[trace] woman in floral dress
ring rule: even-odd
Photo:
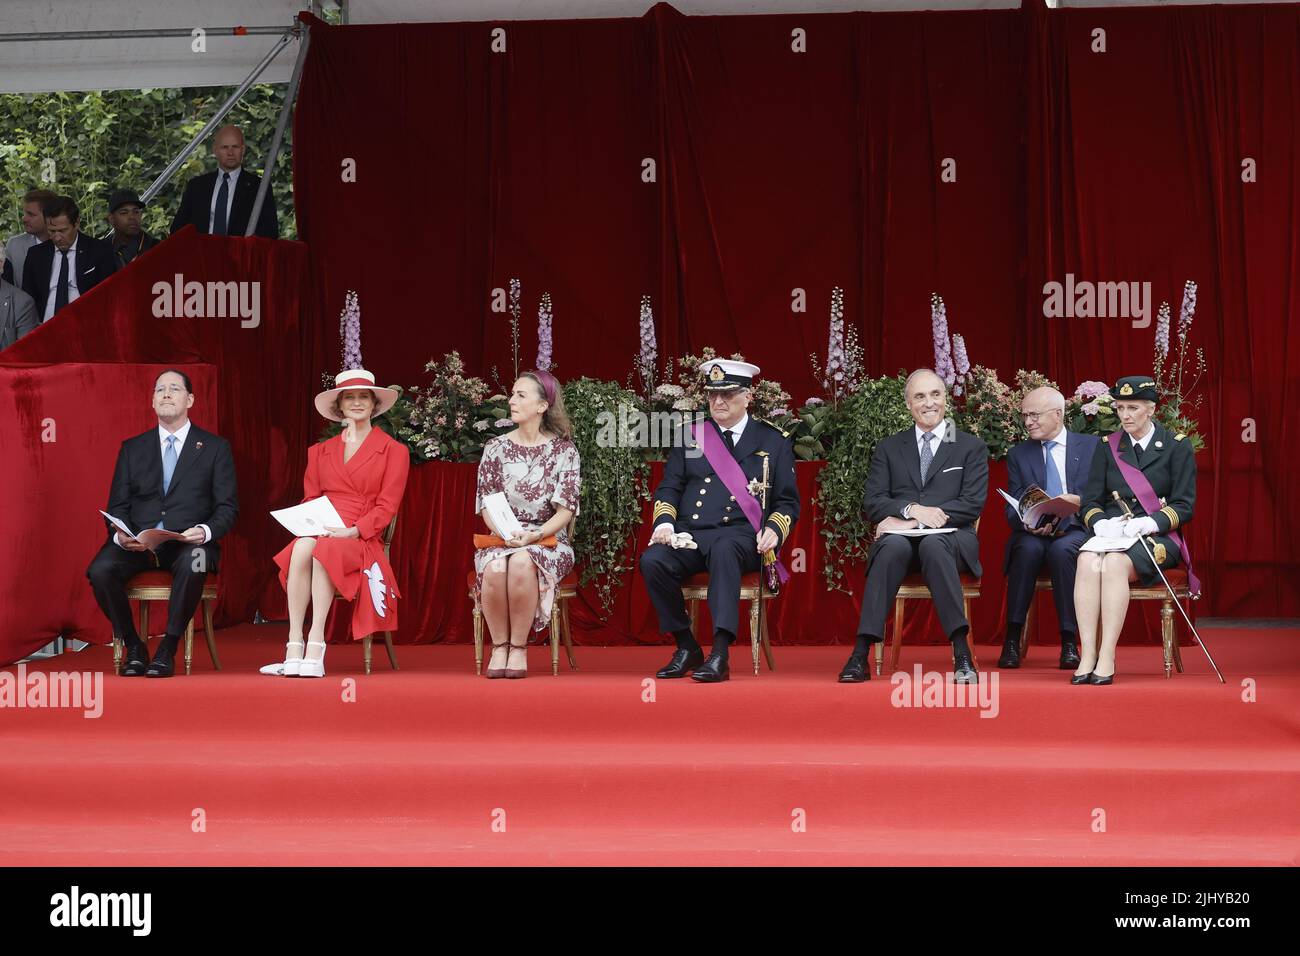
[[[489,495],[502,492],[524,530],[521,536],[506,539],[506,546],[477,549],[475,556],[476,583],[474,597],[485,618],[492,641],[492,654],[486,674],[488,678],[525,678],[528,635],[548,627],[557,587],[574,567],[574,553],[568,538],[568,524],[579,510],[580,464],[558,382],[549,372],[526,372],[514,384],[509,401],[510,416],[517,428],[486,443],[479,466],[475,507],[492,533],[500,535],[489,516],[483,500]],[[554,547],[539,543],[551,535],[558,540]]]

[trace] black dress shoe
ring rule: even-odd
[[[159,647],[145,672],[145,676],[152,678],[162,678],[174,676],[174,652],[165,643]]]
[[[1067,643],[1063,643],[1061,651],[1059,665],[1060,669],[1067,670],[1072,670],[1078,667],[1080,662],[1080,658],[1076,645]]]
[[[704,683],[714,683],[729,680],[729,660],[715,654],[710,654],[708,658],[700,665],[696,667],[691,675],[692,680]]]
[[[838,676],[838,681],[844,683],[856,683],[868,681],[870,677],[870,670],[866,655],[852,654]]]
[[[1019,644],[1017,640],[1016,642],[1006,642],[998,661],[999,668],[1016,669],[1021,666],[1021,660],[1019,652]]]
[[[705,660],[701,649],[697,648],[693,650],[679,648],[674,653],[668,665],[658,671],[655,676],[660,679],[671,679],[685,677],[691,671],[699,667]]]
[[[1109,685],[1113,683],[1114,679],[1114,674],[1103,676],[1097,675],[1095,672],[1089,675],[1089,683],[1093,685]]]
[[[1084,674],[1076,674],[1071,676],[1070,681],[1071,685],[1077,685],[1088,684],[1093,676],[1092,672]]]
[[[971,657],[969,653],[957,654],[954,661],[954,683],[961,684],[973,684],[978,683],[978,676]]]
[[[131,677],[144,676],[148,665],[149,659],[147,647],[142,643],[128,649],[126,658],[120,672],[120,676]]]

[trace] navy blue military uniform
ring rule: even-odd
[[[675,532],[690,532],[698,549],[675,549],[665,544],[653,544],[642,554],[640,566],[663,632],[676,633],[691,625],[680,587],[684,580],[706,570],[709,574],[708,603],[715,630],[726,631],[729,639],[734,639],[738,630],[740,589],[743,573],[758,571],[757,534],[735,498],[715,472],[687,430],[684,441],[677,441],[665,465],[664,478],[655,490],[652,526],[671,523]],[[764,459],[768,462],[767,510],[763,513],[763,526],[776,532],[779,547],[787,540],[799,514],[800,503],[795,473],[792,438],[777,426],[750,415],[732,452],[747,480],[762,480]],[[702,426],[722,432],[711,418]]]

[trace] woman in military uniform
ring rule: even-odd
[[[1174,434],[1153,419],[1158,394],[1152,377],[1136,376],[1121,378],[1110,391],[1122,430],[1109,437],[1094,457],[1088,482],[1081,497],[1083,520],[1094,537],[1107,538],[1150,536],[1122,552],[1080,553],[1074,598],[1079,627],[1080,663],[1070,683],[1110,684],[1114,680],[1116,648],[1128,608],[1131,581],[1148,587],[1161,581],[1151,554],[1165,571],[1184,563],[1180,541],[1169,536],[1192,518],[1196,489],[1196,469],[1192,444],[1184,434]],[[1145,477],[1160,502],[1149,514],[1116,460],[1116,456]],[[1133,516],[1130,520],[1120,502],[1113,500],[1117,491]]]

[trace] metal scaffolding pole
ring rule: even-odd
[[[252,210],[246,227],[245,236],[253,235],[270,188],[273,174],[280,150],[288,119],[294,108],[302,71],[310,41],[310,29],[304,25],[301,35],[298,51],[277,123]]]

